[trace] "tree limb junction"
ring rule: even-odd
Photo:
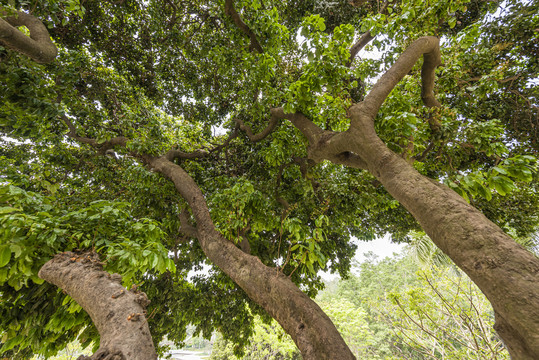
[[[437,37],[430,36],[428,37],[422,37],[414,41],[402,54],[395,63],[377,82],[362,103],[362,111],[373,120],[381,106],[391,91],[398,83],[413,67],[421,55],[425,55],[422,69],[422,84],[423,90],[422,97],[428,106],[434,104],[433,100],[437,102],[434,98],[433,94],[434,84],[434,72],[436,68],[441,62],[440,58],[439,41]]]

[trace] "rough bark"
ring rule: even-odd
[[[320,360],[333,359],[346,360],[355,358],[330,319],[315,302],[302,292],[298,288],[291,280],[277,269],[265,265],[256,257],[245,253],[221,235],[216,229],[210,216],[205,199],[199,187],[189,175],[179,166],[162,157],[158,158],[146,157],[145,161],[156,171],[160,172],[174,183],[176,188],[190,206],[197,224],[197,238],[205,254],[237,284],[244,290],[251,299],[261,306],[275,319],[280,323],[283,328],[292,338],[300,350],[304,360]]]
[[[539,259],[518,244],[498,227],[456,193],[447,187],[419,174],[410,164],[389,149],[377,135],[374,128],[374,120],[381,105],[389,93],[423,54],[424,58],[422,73],[422,97],[425,105],[431,107],[439,105],[433,94],[434,72],[440,61],[438,38],[426,37],[414,42],[381,78],[364,100],[349,109],[351,127],[347,132],[331,134],[316,127],[312,122],[292,122],[309,140],[309,156],[318,161],[348,153],[353,154],[360,159],[360,163],[380,181],[391,195],[409,210],[436,245],[445,253],[476,283],[492,304],[496,319],[495,328],[507,347],[513,359],[526,360],[537,359],[539,352]]]
[[[16,16],[9,16],[4,18],[0,18],[0,44],[4,45],[12,49],[28,56],[38,63],[50,63],[57,57],[57,48],[51,40],[47,29],[40,20],[31,15],[21,12],[17,12]],[[17,28],[19,26],[26,26],[30,32],[30,38]],[[0,17],[4,14],[0,8]]]
[[[456,193],[447,187],[421,175],[407,162],[389,149],[376,135],[371,121],[358,131],[352,131],[355,149],[367,163],[369,170],[384,186],[392,196],[408,209],[436,245],[446,254],[476,283],[492,304],[496,317],[495,328],[507,347],[513,359],[536,359],[539,352],[539,259],[518,244],[498,227]],[[352,112],[352,117],[361,118],[361,106]]]
[[[59,287],[74,299],[90,316],[100,335],[100,347],[97,352],[90,357],[80,356],[80,360],[146,360],[157,359],[157,357],[145,315],[145,307],[150,303],[144,293],[133,291],[127,291],[121,284],[121,276],[117,274],[111,275],[103,270],[96,253],[87,253],[79,254],[71,252],[66,252],[57,255],[43,266],[39,272],[39,277]]]

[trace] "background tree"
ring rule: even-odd
[[[494,321],[492,307],[471,281],[448,260],[441,262],[436,254],[417,249],[415,244],[405,248],[402,253],[381,259],[369,252],[362,262],[354,265],[350,278],[332,280],[316,299],[338,328],[357,358],[380,359],[423,359],[427,358],[472,359],[506,359],[510,357],[492,327]],[[282,342],[272,337],[274,330],[268,331],[267,327],[256,326],[254,339],[265,339],[261,342],[253,341],[251,348],[270,349],[266,352],[247,352],[243,359],[265,359],[264,354],[282,347]],[[212,359],[237,359],[233,354],[234,343],[220,339],[213,348]],[[423,249],[429,240],[422,237]],[[420,264],[417,257],[418,252],[422,254]]]
[[[511,34],[512,28],[501,31],[484,17],[497,3],[471,2],[318,3],[308,2],[227,2],[84,2],[14,2],[5,7],[6,16],[23,9],[45,23],[59,50],[57,61],[44,67],[12,51],[4,51],[0,71],[4,88],[0,110],[3,134],[27,143],[9,142],[3,151],[4,179],[27,190],[51,192],[67,209],[83,208],[96,199],[130,201],[134,218],[158,219],[162,233],[159,241],[174,253],[176,272],[139,279],[154,303],[153,330],[157,340],[167,332],[181,342],[185,322],[194,322],[205,335],[215,328],[245,344],[253,314],[270,314],[292,337],[306,358],[354,357],[326,315],[296,287],[295,283],[312,296],[322,285],[315,273],[321,268],[347,273],[353,248],[350,234],[367,239],[391,231],[397,240],[404,240],[408,231],[422,227],[442,250],[478,284],[494,306],[499,332],[514,356],[525,359],[537,352],[537,260],[500,229],[525,237],[536,229],[533,140],[527,132],[508,132],[507,123],[481,112],[470,111],[468,96],[484,104],[518,73],[519,83],[507,90],[518,97],[504,102],[504,106],[527,106],[519,119],[535,125],[534,90],[523,90],[533,76],[534,58],[514,55],[534,52],[534,16],[518,23],[527,30],[522,38]],[[208,277],[187,285],[185,275],[207,258],[219,268]],[[385,54],[379,61],[359,61],[356,52],[370,41]],[[515,13],[534,14],[535,2],[518,6],[508,1],[503,17],[516,20]],[[434,97],[434,75],[441,58],[438,40],[431,35],[441,36],[444,63],[437,89],[442,106]],[[490,40],[520,38],[517,46],[486,46]],[[22,345],[14,343],[15,352],[30,351],[32,341],[45,341],[39,334]],[[12,269],[10,227],[4,240],[10,251],[7,265]],[[100,249],[106,265],[117,260]],[[457,84],[459,80],[479,82],[477,87]],[[371,75],[381,69],[386,74],[374,82]],[[245,326],[238,328],[228,321],[232,316]],[[447,182],[460,196],[432,179]],[[2,40],[2,44],[20,50],[14,42]],[[478,65],[471,75],[464,63]],[[484,36],[479,22],[490,24]],[[6,17],[11,32],[17,25]],[[421,73],[416,62],[424,55]],[[172,315],[175,329],[165,323]],[[493,199],[507,211],[497,211]],[[23,237],[31,230],[27,225],[21,231]],[[184,315],[189,306],[199,310]],[[521,182],[533,182],[528,191]],[[471,205],[483,209],[489,220]]]
[[[294,360],[301,359],[299,351],[292,340],[274,320],[269,323],[264,323],[260,318],[256,318],[253,335],[245,350],[245,355],[239,358],[247,359],[265,359],[288,360]],[[217,341],[213,344],[210,360],[234,360],[239,359],[234,354],[234,348],[236,345],[230,341],[226,341],[219,335]]]

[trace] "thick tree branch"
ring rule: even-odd
[[[225,13],[230,16],[237,27],[246,35],[250,38],[250,50],[254,49],[259,53],[263,53],[263,49],[258,41],[256,36],[252,30],[245,24],[238,13],[234,7],[233,0],[225,0]]]
[[[303,114],[298,112],[291,114],[286,114],[282,108],[273,108],[271,111],[272,115],[278,118],[289,120],[307,139],[309,143],[308,152],[308,157],[316,162],[320,162],[324,160],[329,160],[336,163],[360,169],[366,169],[366,163],[362,160],[360,156],[349,151],[349,139],[350,134],[346,132],[341,133],[325,130],[321,128]]]
[[[237,284],[245,291],[250,298],[264,308],[271,316],[275,318],[292,337],[302,354],[304,360],[327,360],[337,358],[345,360],[355,359],[330,320],[316,304],[298,289],[296,285],[286,276],[273,268],[265,266],[257,257],[250,255],[239,249],[218,232],[212,220],[203,194],[198,186],[189,174],[179,166],[163,157],[156,157],[144,156],[146,163],[172,181],[178,191],[190,206],[197,223],[197,238],[205,254]]]
[[[348,66],[351,66],[352,63],[357,54],[372,40],[376,37],[372,35],[371,31],[368,31],[362,35],[355,44],[351,47],[350,52],[350,57],[349,59]],[[386,0],[382,6],[379,11],[380,14],[386,14],[389,3],[390,2]]]
[[[369,171],[383,184],[384,188],[412,214],[436,245],[456,263],[476,283],[492,304],[496,318],[495,329],[503,340],[513,359],[535,359],[539,351],[539,297],[537,291],[539,276],[539,262],[535,256],[519,245],[498,227],[451,189],[422,175],[401,157],[390,150],[376,134],[373,119],[384,100],[397,83],[413,66],[421,54],[425,54],[422,72],[422,97],[427,107],[439,106],[433,95],[434,70],[440,62],[438,39],[427,37],[416,40],[380,80],[364,101],[353,106],[349,110],[352,125],[349,130],[354,136],[350,137],[352,149],[367,161]]]
[[[336,164],[340,164],[346,166],[358,169],[363,169],[363,170],[367,169],[367,163],[358,155],[350,151],[346,151],[333,155],[328,155],[324,158]]]
[[[90,357],[82,357],[83,359],[136,360],[146,360],[157,359],[157,357],[145,315],[145,309],[149,302],[145,294],[128,291],[121,286],[121,276],[117,274],[111,275],[103,270],[96,253],[87,253],[79,254],[71,252],[66,252],[57,255],[42,267],[39,272],[39,277],[57,286],[66,292],[89,314],[100,335],[100,349]]]
[[[297,129],[301,131],[304,136],[308,139],[309,143],[315,143],[325,131],[319,127],[302,113],[298,112],[291,114],[285,113],[283,108],[275,108],[271,109],[271,115],[281,119],[286,119],[290,121]]]
[[[421,55],[424,55],[424,61],[422,71],[422,96],[423,100],[427,106],[436,106],[435,103],[439,104],[434,98],[433,92],[434,84],[434,73],[436,68],[440,63],[439,39],[435,37],[422,37],[413,42],[403,53],[396,62],[378,81],[366,97],[362,104],[362,111],[373,120],[381,106],[391,91],[397,84],[413,67]]]
[[[39,63],[49,63],[53,61],[57,55],[57,49],[51,40],[47,29],[40,20],[31,15],[18,11],[16,16],[11,16],[0,19],[0,43],[12,49],[28,56],[35,61]],[[30,32],[30,36],[26,35],[17,28],[19,26],[26,26]],[[0,16],[5,14],[1,9]]]
[[[197,230],[195,226],[191,225],[190,221],[189,220],[189,213],[187,209],[183,209],[179,214],[179,218],[181,226],[180,232],[190,237],[195,238],[197,237]]]
[[[113,138],[102,143],[98,143],[97,140],[91,138],[79,136],[74,125],[69,118],[65,115],[61,115],[62,119],[69,129],[68,136],[81,143],[88,144],[97,149],[99,154],[104,155],[106,151],[115,147],[116,146],[120,146],[125,147],[129,139],[125,137],[121,136]]]
[[[244,131],[249,138],[253,142],[257,142],[262,140],[266,138],[276,128],[279,123],[280,118],[275,116],[271,115],[268,126],[258,134],[254,134],[249,126],[245,124],[242,120],[238,119],[235,120],[241,130]]]
[[[434,95],[435,73],[436,68],[441,64],[441,58],[439,46],[438,44],[432,51],[424,53],[424,62],[421,70],[422,86],[421,95],[423,103],[429,108],[434,107],[441,107],[440,102],[436,99]]]

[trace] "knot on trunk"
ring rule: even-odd
[[[126,360],[126,358],[121,351],[113,351],[106,349],[100,349],[90,357],[83,355],[79,356],[76,360]]]

